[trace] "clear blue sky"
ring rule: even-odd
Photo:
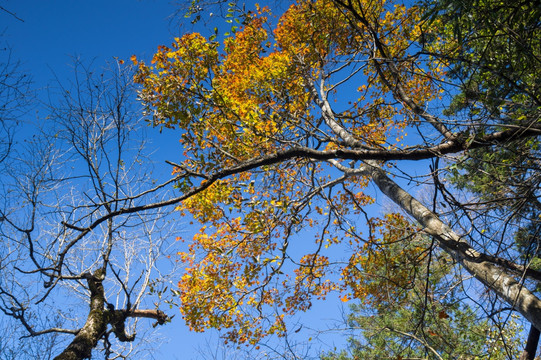
[[[32,0],[2,0],[0,4],[23,20],[19,21],[5,13],[0,14],[0,29],[3,33],[3,40],[11,46],[14,56],[22,60],[24,67],[30,69],[36,82],[40,83],[51,79],[53,71],[59,74],[65,73],[73,56],[80,56],[86,60],[97,59],[101,61],[110,60],[114,57],[127,58],[132,54],[143,56],[152,54],[157,45],[169,42],[172,32],[180,32],[170,17],[177,9],[167,0],[95,0],[91,1],[73,0],[50,0],[46,1]]]
[[[170,17],[178,9],[167,0],[0,0],[0,5],[17,16],[12,16],[5,12],[0,12],[0,40],[2,49],[7,46],[11,49],[13,59],[21,61],[22,69],[30,75],[34,82],[34,87],[42,89],[41,98],[47,96],[46,88],[55,82],[56,76],[61,82],[71,78],[73,58],[78,57],[85,62],[94,61],[95,67],[116,58],[128,60],[133,53],[140,58],[149,58],[155,51],[158,45],[171,43],[172,38],[192,29],[190,24],[180,29],[178,20]],[[217,343],[215,336],[191,334],[181,320],[177,309],[163,309],[177,314],[173,323],[163,327],[161,331],[170,342],[160,349],[164,359],[186,359],[199,358],[197,348],[205,348],[210,341],[211,346]],[[338,304],[316,303],[313,310],[303,318],[305,328],[297,335],[303,337],[309,322],[333,319],[340,317]],[[170,134],[169,139],[176,143]]]
[[[39,95],[40,99],[46,99],[47,93],[46,88],[55,83],[55,75],[61,82],[72,78],[73,57],[79,57],[84,62],[94,61],[94,66],[99,67],[116,57],[127,60],[133,54],[143,58],[152,56],[158,45],[171,43],[171,38],[181,32],[176,21],[170,17],[178,9],[167,0],[9,0],[0,0],[0,6],[15,14],[21,21],[5,12],[0,12],[0,48],[10,47],[12,60],[21,62],[21,70],[31,76],[35,88],[41,89]],[[205,345],[209,335],[191,334],[183,323],[177,309],[164,309],[171,315],[176,314],[175,321],[161,328],[161,332],[169,343],[162,347],[157,358],[170,359],[189,359],[197,357],[196,347]]]

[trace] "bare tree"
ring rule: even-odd
[[[3,176],[0,197],[1,237],[0,310],[7,316],[18,321],[26,332],[27,337],[53,337],[57,359],[81,359],[91,357],[93,349],[101,348],[106,358],[127,358],[145,349],[134,345],[144,343],[145,339],[137,339],[136,330],[148,331],[150,324],[165,324],[170,318],[158,308],[160,301],[159,294],[175,265],[163,263],[163,273],[158,267],[158,262],[165,262],[169,243],[174,237],[175,227],[167,220],[168,212],[162,209],[110,217],[98,226],[89,229],[87,225],[124,207],[132,207],[142,203],[159,201],[165,194],[153,179],[151,162],[147,159],[148,150],[139,110],[130,106],[134,101],[130,70],[118,65],[101,73],[94,73],[80,62],[75,62],[75,81],[69,86],[59,86],[59,102],[52,105],[49,119],[37,130],[25,128],[27,137],[5,165],[8,170]]]
[[[22,70],[19,62],[13,60],[11,49],[5,44],[1,43],[0,46],[0,165],[4,162],[10,153],[13,147],[14,136],[17,123],[21,121],[23,116],[28,110],[32,94],[30,90],[30,79]]]

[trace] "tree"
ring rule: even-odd
[[[467,53],[455,47],[438,55],[450,64],[452,77],[462,83],[459,94],[455,96],[446,112],[450,114],[475,114],[486,122],[495,116],[506,125],[522,124],[524,120],[537,118],[539,107],[539,86],[536,82],[540,75],[536,65],[539,61],[537,55],[541,49],[539,39],[540,26],[539,22],[540,10],[535,3],[499,4],[492,2],[468,2],[438,1],[435,9],[452,24],[446,28],[454,31],[456,41],[465,42],[472,51]],[[538,167],[538,138],[526,141],[516,141],[496,147],[476,149],[458,161],[450,177],[458,187],[476,194],[486,205],[474,211],[486,219],[497,217],[503,223],[511,225],[506,234],[490,226],[491,221],[486,221],[482,231],[493,236],[513,236],[524,264],[536,269],[539,201],[536,194]],[[521,359],[534,359],[540,331],[532,325],[527,345]]]
[[[440,37],[446,41],[437,47],[438,51],[425,47],[426,52],[446,63],[449,68],[449,76],[460,86],[444,113],[450,116],[475,119],[478,125],[490,123],[497,119],[505,126],[522,125],[524,120],[537,118],[539,103],[539,86],[535,82],[539,77],[536,55],[539,51],[539,7],[534,3],[500,4],[496,2],[459,1],[437,1],[424,3],[436,29],[441,22]],[[521,253],[505,254],[526,266],[536,269],[538,221],[538,202],[536,192],[538,168],[538,139],[534,138],[470,150],[458,159],[450,169],[442,169],[441,176],[451,180],[455,186],[475,197],[466,203],[456,201],[442,182],[436,181],[437,187],[446,195],[442,200],[460,216],[473,213],[477,220],[467,222],[476,234],[475,239],[481,246],[490,247],[490,242],[500,236],[514,238],[516,245],[511,241],[506,245]],[[539,331],[532,325],[524,354],[520,359],[534,359]],[[424,40],[432,45],[436,42],[434,38]],[[501,253],[507,249],[498,249]]]
[[[491,325],[487,319],[480,319],[468,306],[464,307],[459,303],[436,306],[412,302],[409,307],[393,308],[393,311],[383,311],[375,314],[362,305],[353,305],[347,329],[353,332],[349,339],[348,348],[323,354],[321,358],[325,360],[336,359],[344,360],[353,359],[475,359],[507,359],[518,358],[521,347],[521,327],[514,319],[508,320],[503,330]]]
[[[28,76],[21,71],[19,63],[13,60],[10,49],[7,46],[0,50],[0,133],[0,166],[6,160],[12,149],[13,145],[14,133],[17,126],[17,122],[20,121],[25,112],[29,110],[28,102],[33,97],[30,88],[30,80]]]
[[[448,256],[440,252],[429,253],[422,250],[429,247],[430,239],[418,232],[400,216],[394,215],[393,220],[385,228],[380,238],[372,240],[361,256],[360,266],[362,275],[354,286],[365,291],[360,302],[351,304],[345,330],[350,333],[347,349],[331,351],[322,355],[322,360],[339,359],[499,359],[517,358],[521,347],[521,328],[514,319],[507,320],[504,328],[500,328],[488,319],[470,303],[461,301],[461,280],[456,276],[451,276],[454,267]]]
[[[195,331],[211,327],[232,329],[227,339],[238,342],[255,342],[263,336],[286,331],[284,316],[308,309],[313,298],[325,298],[331,291],[340,291],[344,299],[363,298],[355,269],[373,230],[363,236],[358,217],[385,227],[386,219],[370,219],[363,208],[374,202],[370,183],[407,213],[420,231],[434,240],[423,251],[443,251],[509,308],[518,312],[536,327],[541,326],[541,302],[536,294],[540,273],[523,262],[513,237],[518,223],[500,223],[499,237],[486,236],[479,224],[488,218],[476,216],[480,207],[490,207],[491,203],[468,203],[467,194],[460,196],[439,176],[455,169],[477,149],[503,149],[534,140],[539,134],[538,73],[523,58],[513,27],[489,37],[477,28],[486,26],[487,12],[480,8],[466,24],[472,26],[455,30],[465,21],[448,22],[441,2],[431,3],[428,14],[419,7],[383,1],[299,1],[275,21],[268,9],[258,8],[239,17],[243,26],[221,43],[196,33],[177,38],[171,47],[160,46],[150,65],[133,58],[139,69],[136,79],[142,86],[140,95],[155,126],[178,129],[183,150],[174,172],[181,195],[168,201],[203,224],[200,232],[189,242],[190,250],[180,256],[190,266],[179,283],[184,317]],[[425,206],[391,179],[399,175],[417,181],[408,169],[406,159],[427,166],[427,178],[435,190],[433,205]],[[539,25],[526,22],[516,24],[530,31],[528,61],[539,63]],[[516,15],[524,4],[508,7],[488,0],[490,7],[507,9]],[[453,204],[451,213],[441,214],[440,200]],[[316,234],[309,243],[303,231],[311,227]],[[302,241],[303,255],[297,256],[294,241]],[[279,314],[269,319],[265,311],[279,309]],[[528,171],[535,175],[535,153]],[[474,111],[463,112],[459,99]],[[335,256],[341,250],[347,250],[348,257]],[[488,66],[496,55],[498,67]],[[500,69],[515,69],[512,76]],[[508,58],[504,50],[519,55]]]
[[[110,217],[112,212],[144,202],[154,202],[167,194],[152,176],[152,164],[147,155],[149,151],[140,122],[140,112],[133,104],[134,96],[131,70],[115,63],[110,70],[98,73],[76,61],[74,83],[70,86],[60,85],[58,89],[60,100],[52,104],[50,115],[42,121],[42,129],[21,128],[27,134],[35,132],[12,148],[13,155],[4,164],[6,171],[2,175],[0,218],[0,238],[2,242],[0,282],[0,309],[10,322],[20,324],[17,333],[24,338],[18,345],[25,344],[24,337],[41,344],[40,352],[32,354],[33,346],[25,346],[16,353],[17,357],[48,359],[54,354],[56,359],[89,359],[94,351],[101,350],[106,358],[135,356],[142,358],[146,342],[152,339],[150,327],[143,324],[164,324],[170,319],[160,308],[162,294],[168,283],[168,269],[175,271],[175,264],[167,264],[168,246],[175,233],[167,219],[168,212],[164,209]],[[101,225],[92,226],[98,219],[105,219]],[[157,269],[158,261],[162,263],[161,271]],[[141,337],[136,340],[136,329]]]

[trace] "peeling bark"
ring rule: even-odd
[[[487,260],[488,256],[475,250],[462,238],[440,220],[438,216],[423,205],[389,178],[379,166],[369,165],[367,169],[368,174],[381,191],[408,213],[422,225],[426,233],[432,235],[437,241],[439,246],[448,253],[465,269],[486,286],[490,289],[527,319],[536,329],[541,329],[541,300],[522,284],[516,281],[514,277],[510,275],[508,270]]]

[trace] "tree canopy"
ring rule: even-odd
[[[231,35],[206,37],[194,32],[175,39],[173,45],[160,47],[149,65],[135,56],[131,59],[139,68],[136,80],[142,87],[139,95],[154,126],[177,130],[181,145],[173,169],[181,196],[170,200],[182,213],[189,214],[202,225],[199,233],[187,241],[189,249],[178,254],[188,267],[179,284],[182,314],[193,329],[227,328],[229,341],[254,343],[266,335],[286,332],[284,317],[310,308],[312,299],[323,299],[335,291],[345,300],[380,303],[387,297],[395,298],[413,276],[430,273],[428,258],[449,256],[458,269],[466,270],[497,298],[496,305],[517,311],[536,327],[541,329],[541,304],[537,291],[541,274],[530,265],[531,257],[517,241],[531,212],[521,210],[526,198],[538,201],[537,175],[540,96],[540,41],[539,7],[531,1],[507,4],[497,1],[430,1],[414,5],[382,0],[370,1],[317,0],[295,2],[282,14],[273,14],[271,9],[258,7],[241,13]],[[375,201],[382,192],[407,215],[370,216],[364,209]],[[414,271],[390,271],[384,275],[390,286],[372,286],[364,280],[382,267],[390,267],[394,261],[409,261]],[[371,249],[379,249],[383,232],[399,247],[394,258],[371,257]],[[423,203],[398,185],[399,177],[423,186],[433,198]],[[427,170],[420,177],[411,167],[411,161]],[[433,240],[415,245],[416,233]],[[527,223],[536,228],[537,218]]]
[[[187,11],[195,23],[218,4],[226,24],[208,32],[191,32],[175,38],[170,46],[159,46],[152,58],[115,59],[112,71],[99,74],[77,62],[73,88],[60,84],[43,125],[21,145],[16,140],[21,112],[30,101],[29,83],[14,61],[0,62],[0,166],[3,173],[0,188],[0,311],[18,323],[26,337],[42,338],[42,352],[31,346],[9,354],[0,342],[1,356],[49,357],[59,352],[58,359],[84,359],[100,348],[106,358],[138,356],[133,346],[142,317],[163,325],[172,319],[159,308],[166,298],[170,304],[178,303],[184,320],[192,330],[220,329],[226,342],[255,349],[269,336],[286,337],[294,331],[289,320],[310,309],[317,300],[338,299],[352,307],[345,328],[355,334],[346,349],[321,353],[323,359],[377,358],[492,359],[516,358],[523,349],[521,321],[530,324],[530,338],[520,360],[533,359],[541,326],[540,175],[541,95],[541,7],[537,1],[504,2],[497,0],[420,0],[414,3],[389,0],[304,0],[267,7],[232,2],[193,0]],[[148,153],[139,123],[141,112],[151,125],[179,137],[178,151],[170,154],[171,176],[159,183],[151,174],[153,155]],[[195,235],[170,242],[178,233],[178,223],[169,221],[172,209],[197,228]],[[85,312],[63,309],[56,295]],[[176,249],[165,270],[159,266],[169,259],[170,245]],[[179,285],[166,291],[171,278]]]

